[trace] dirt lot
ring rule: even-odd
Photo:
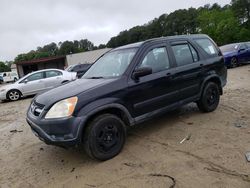
[[[121,154],[114,159],[104,162],[99,162],[91,160],[82,152],[76,149],[66,150],[45,144],[34,136],[25,121],[25,114],[31,99],[25,99],[17,102],[5,103],[0,103],[0,187],[125,187],[171,187],[174,183],[176,187],[199,187],[231,187],[250,188],[250,165],[245,158],[245,153],[250,150],[250,65],[229,70],[228,84],[226,88],[219,107],[215,112],[207,114],[200,113],[194,104],[187,105],[179,110],[136,127],[129,131],[127,142]],[[191,139],[180,144],[181,140],[191,133]]]

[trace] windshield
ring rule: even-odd
[[[130,49],[126,49],[113,51],[106,54],[94,63],[91,67],[85,74],[82,78],[92,79],[105,78],[119,77],[120,76],[124,73],[131,61],[135,54],[137,50],[137,48],[132,48]]]
[[[223,53],[225,52],[229,52],[236,51],[238,48],[239,44],[229,44],[231,45],[227,45],[220,47],[220,48]]]

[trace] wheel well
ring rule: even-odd
[[[125,112],[118,108],[112,107],[113,108],[108,108],[97,112],[93,114],[89,117],[88,118],[86,122],[87,125],[90,121],[91,121],[96,117],[102,114],[111,114],[115,115],[121,119],[125,124],[125,125],[129,126],[130,124],[129,118],[128,117]]]
[[[61,82],[63,83],[62,84],[69,82],[69,80],[65,80]]]
[[[234,55],[231,59],[231,61],[234,57],[238,62],[238,58],[235,56]]]
[[[121,119],[125,124],[127,126],[131,125],[130,124],[129,118],[127,117],[126,113],[121,110],[122,109],[117,108],[113,107],[115,108],[108,108],[97,112],[88,117],[85,123],[85,125],[81,133],[82,134],[81,139],[83,139],[83,136],[85,131],[88,126],[88,124],[96,118],[96,117],[101,115],[102,114],[111,114],[115,115]],[[82,143],[82,140],[81,141]]]
[[[213,77],[209,79],[205,82],[204,87],[208,82],[212,82],[216,83],[219,87],[220,95],[224,94],[223,93],[223,92],[220,79],[216,77]]]

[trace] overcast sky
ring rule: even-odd
[[[159,16],[164,13],[169,13],[175,10],[185,8],[202,6],[209,3],[211,4],[216,2],[222,5],[230,3],[230,0],[159,0],[90,0],[6,0],[0,0],[0,61],[13,60],[18,54],[27,52],[40,46],[53,42],[57,42],[68,40],[77,40],[86,38],[98,45],[101,43],[107,43],[110,38],[116,35],[121,31],[137,25],[141,25]]]

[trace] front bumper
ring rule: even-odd
[[[85,118],[81,117],[70,117],[70,118],[47,120],[43,118],[38,117],[32,114],[31,110],[29,109],[27,113],[27,117],[26,120],[27,122],[30,126],[33,132],[37,137],[44,142],[49,145],[54,145],[63,147],[67,148],[76,146],[81,143],[82,132],[85,120]]]
[[[7,99],[6,96],[6,92],[0,92],[0,100],[6,100]]]

